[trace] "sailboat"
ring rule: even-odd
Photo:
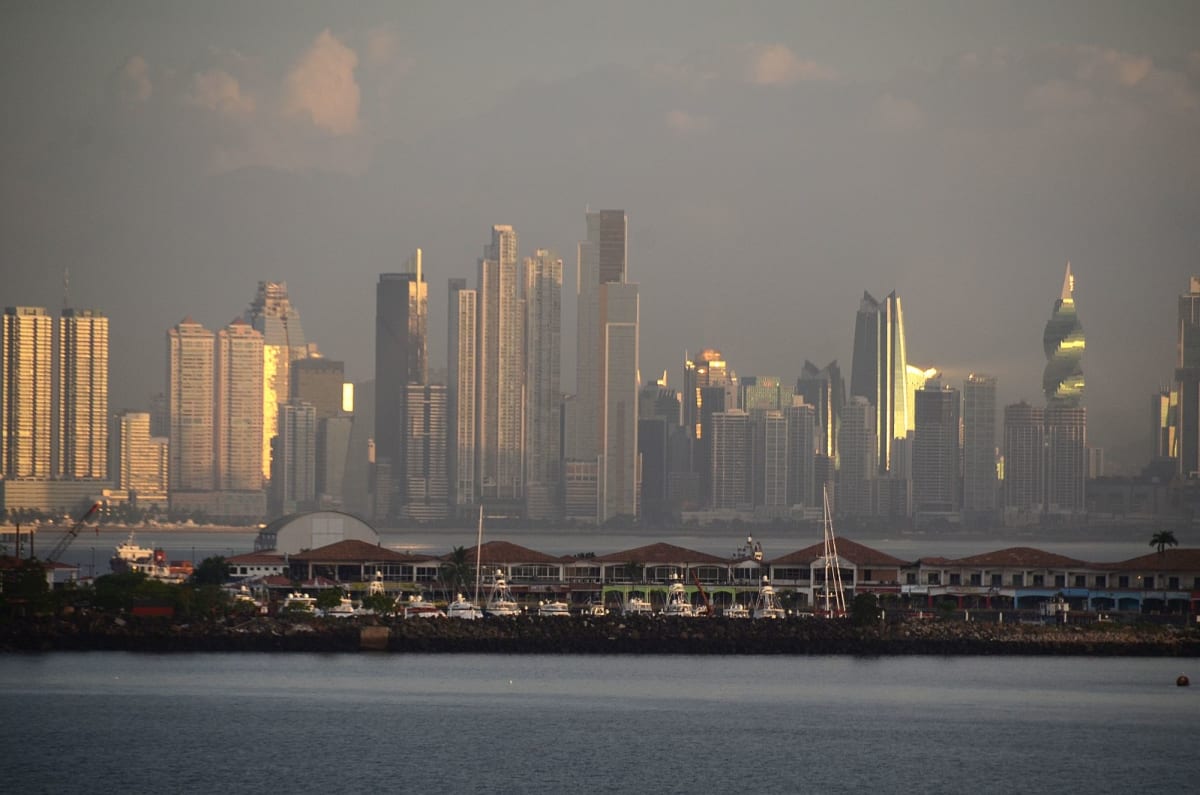
[[[455,600],[449,603],[446,610],[446,617],[473,620],[482,618],[483,614],[479,607],[478,601],[480,576],[480,560],[483,525],[483,508],[481,504],[479,515],[475,567],[476,571],[475,592],[473,600],[468,600],[463,594],[458,593]]]
[[[823,558],[825,562],[823,592],[824,606],[823,613],[825,617],[843,618],[847,615],[844,592],[840,571],[840,564],[833,529],[827,487],[824,491],[824,543]]]

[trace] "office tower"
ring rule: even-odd
[[[1104,448],[1096,447],[1088,445],[1085,450],[1086,456],[1086,461],[1087,479],[1092,480],[1105,477],[1105,453]]]
[[[1081,406],[1084,390],[1084,378],[1081,362],[1085,347],[1085,340],[1073,297],[1074,279],[1068,262],[1065,272],[1062,290],[1044,331],[1044,350],[1048,361],[1043,376],[1043,388],[1047,402],[1045,414],[1046,476],[1045,511],[1063,513],[1077,513],[1085,510],[1086,458],[1086,409]]]
[[[963,386],[963,494],[962,507],[965,521],[969,524],[988,523],[993,518],[997,505],[996,434],[996,399],[997,383],[994,377],[972,373],[965,380]]]
[[[746,412],[736,409],[714,413],[712,420],[712,509],[717,510],[734,510],[747,507],[750,503],[747,486],[748,455],[750,446],[749,433],[749,417]]]
[[[317,434],[316,467],[316,488],[318,508],[340,508],[346,506],[346,480],[353,428],[355,419],[351,415],[318,419]]]
[[[115,488],[126,491],[130,502],[161,501],[166,498],[168,479],[168,439],[151,436],[151,416],[149,412],[122,411],[118,415],[114,424],[113,445],[114,451],[112,472]]]
[[[447,388],[440,384],[431,385],[409,384],[405,402],[407,414],[405,448],[407,453],[404,515],[411,520],[423,522],[441,519],[447,517],[449,487],[447,474],[446,435]]]
[[[376,491],[376,511],[384,504],[390,511],[392,506],[402,504],[405,454],[403,425],[405,416],[404,402],[407,384],[426,384],[428,374],[427,351],[427,284],[423,277],[421,248],[406,262],[404,272],[380,274],[376,290],[375,406],[374,438],[377,476],[381,466],[391,474],[385,478],[376,477],[374,486]],[[376,512],[376,519],[385,519],[387,515]]]
[[[477,454],[480,497],[485,500],[509,503],[524,499],[523,465],[524,310],[521,298],[517,258],[517,233],[507,224],[492,227],[492,241],[479,261],[477,372]]]
[[[676,427],[680,425],[680,397],[678,392],[659,383],[648,383],[643,385],[639,393],[639,418],[645,419],[652,418],[662,419],[671,426]]]
[[[666,418],[639,409],[638,430],[638,453],[642,462],[642,515],[651,520],[661,520],[669,514],[669,496],[668,485],[670,474],[670,443],[672,430],[679,427]],[[643,398],[646,392],[645,387],[642,392]],[[651,385],[651,389],[659,389]]]
[[[52,474],[52,439],[53,327],[51,318],[43,308],[18,306],[5,308],[0,343],[0,454],[0,473],[5,479],[50,478]]]
[[[685,356],[681,410],[682,421],[691,445],[692,470],[697,476],[697,499],[702,503],[710,502],[712,493],[711,442],[711,417],[716,412],[736,408],[736,402],[727,400],[727,389],[735,381],[720,352],[706,347],[695,359]]]
[[[873,512],[872,490],[878,469],[875,423],[876,413],[873,406],[867,398],[854,395],[843,408],[838,454],[840,465],[837,483],[837,513],[849,516],[870,516]]]
[[[816,416],[816,407],[807,403],[801,395],[794,395],[791,404],[784,411],[787,423],[788,442],[787,459],[787,495],[786,502],[789,506],[802,505],[808,507],[815,507],[821,504],[821,497],[817,487],[815,457],[818,447]],[[819,444],[824,444],[823,437]]]
[[[820,430],[821,438],[817,451],[834,462],[836,467],[838,451],[838,433],[841,409],[845,402],[845,386],[837,361],[832,361],[823,368],[818,368],[811,362],[806,360],[796,384],[795,394],[801,396],[806,404],[811,405],[816,413],[815,421]]]
[[[1151,460],[1178,457],[1178,438],[1177,434],[1179,413],[1178,409],[1179,391],[1174,388],[1163,388],[1151,396]]]
[[[930,380],[916,395],[915,425],[912,448],[912,487],[914,512],[918,518],[938,517],[947,518],[959,510],[959,474],[960,394],[958,390]]]
[[[316,410],[318,420],[339,416],[342,412],[345,378],[343,362],[319,357],[311,357],[295,361],[291,366],[291,384],[289,397],[311,403]]]
[[[169,491],[173,499],[176,492],[212,491],[214,486],[214,334],[189,316],[167,332],[168,358],[167,398],[169,414]]]
[[[787,514],[790,505],[788,498],[789,484],[789,438],[788,417],[784,412],[776,410],[754,409],[746,412],[750,418],[750,489],[749,500],[755,507],[757,512],[767,516],[778,516]]]
[[[524,259],[525,335],[526,369],[525,378],[526,432],[525,453],[526,463],[527,515],[534,519],[551,519],[557,515],[557,490],[561,477],[561,444],[560,403],[562,260],[548,250],[538,249],[533,257]]]
[[[151,437],[169,438],[170,433],[169,408],[165,392],[160,392],[152,395],[149,402],[150,416],[150,433]]]
[[[314,508],[316,503],[316,470],[317,410],[313,404],[298,397],[279,405],[278,432],[273,442],[272,473],[271,482],[272,514],[285,515]]]
[[[636,517],[638,513],[637,491],[638,487],[637,441],[639,348],[639,296],[637,284],[611,282],[600,285],[599,316],[601,320],[601,360],[603,364],[599,386],[602,414],[598,505],[601,510],[597,520],[602,523],[616,516]]]
[[[476,376],[478,366],[476,349],[477,341],[477,291],[465,289],[465,279],[452,279],[450,286],[450,332],[448,344],[448,415],[450,419],[448,450],[449,485],[455,506],[469,506],[474,504],[478,495],[476,480],[476,411],[477,399]]]
[[[1068,262],[1060,297],[1056,300],[1052,314],[1045,328],[1043,340],[1047,363],[1043,376],[1043,389],[1048,405],[1075,407],[1081,404],[1084,388],[1084,379],[1081,362],[1085,346],[1085,340],[1073,297],[1074,279]]]
[[[1194,276],[1190,279],[1188,292],[1181,295],[1178,300],[1177,353],[1175,376],[1175,386],[1177,394],[1177,412],[1176,431],[1178,466],[1178,474],[1185,479],[1200,476],[1200,276]]]
[[[739,394],[739,407],[748,412],[756,410],[781,410],[784,406],[784,394],[780,380],[777,376],[751,376],[742,379],[738,386]]]
[[[1044,468],[1045,418],[1043,409],[1022,402],[1005,407],[1003,444],[1005,467],[1005,474],[1003,487],[1005,518],[1007,523],[1026,523],[1036,519],[1043,509],[1045,494]]]
[[[108,318],[95,310],[65,308],[59,320],[57,426],[57,477],[69,480],[103,480],[108,478],[108,378],[109,332]]]
[[[372,489],[374,481],[373,435],[375,426],[375,385],[372,379],[354,384],[353,419],[350,427],[344,474],[342,481],[342,504],[347,511],[363,516],[374,516],[374,493]]]
[[[263,356],[263,336],[239,317],[217,333],[214,363],[215,400],[214,405],[214,434],[215,489],[221,491],[260,491],[263,486],[261,446],[263,415],[261,408],[264,385]]]
[[[850,394],[867,398],[875,410],[877,471],[883,475],[891,469],[892,439],[906,437],[908,431],[913,430],[903,316],[900,299],[893,291],[881,303],[865,292],[856,317]]]
[[[277,434],[278,404],[287,401],[290,394],[290,370],[292,362],[308,357],[309,350],[301,324],[298,310],[290,303],[286,282],[258,282],[256,296],[242,318],[263,336],[262,359],[261,450],[260,457],[262,478],[270,478],[270,441]]]
[[[577,288],[577,339],[576,384],[577,418],[572,453],[580,460],[592,460],[601,453],[603,428],[601,386],[604,368],[602,341],[603,319],[600,313],[600,286],[609,283],[621,284],[627,281],[627,218],[623,210],[602,210],[585,214],[587,238],[578,245]]]

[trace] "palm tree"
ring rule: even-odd
[[[1158,552],[1162,555],[1167,547],[1173,547],[1178,546],[1178,541],[1171,530],[1163,530],[1155,533],[1150,540],[1149,545],[1156,547]]]
[[[442,566],[442,577],[445,584],[453,585],[460,590],[465,591],[468,583],[472,581],[474,576],[474,562],[470,551],[462,546],[457,546],[452,549],[448,560]]]

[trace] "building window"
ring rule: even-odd
[[[864,569],[862,572],[862,581],[869,582],[873,581],[873,571],[870,569]]]
[[[927,575],[927,584],[932,585],[940,585],[940,572],[929,572]]]
[[[949,576],[949,585],[961,585],[961,574],[957,573],[951,573]]]
[[[1178,589],[1180,581],[1178,577],[1170,577],[1168,580],[1168,589]]]
[[[1002,586],[1002,575],[997,573],[998,574],[992,574],[990,580],[991,586],[996,587]]]
[[[1129,576],[1125,575],[1120,575],[1118,578],[1118,587],[1123,588],[1129,588]]]
[[[1102,589],[1107,587],[1107,575],[1096,575],[1094,578],[1094,587]]]
[[[1044,583],[1045,578],[1044,575],[1038,574],[1032,575],[1032,584],[1039,587],[1044,586],[1045,582]]]
[[[1144,588],[1149,589],[1155,588],[1155,576],[1146,576],[1144,579]]]
[[[970,575],[970,586],[981,587],[982,585],[982,575],[979,573],[974,573]]]
[[[906,573],[906,584],[911,585],[917,585],[917,573],[911,573]],[[1200,578],[1197,578],[1199,582]]]
[[[1054,575],[1054,583],[1055,587],[1061,588],[1066,587],[1066,575],[1060,574],[1058,575]]]
[[[1017,587],[1024,587],[1024,574],[1013,574],[1011,578],[1011,582],[1012,586]]]
[[[1081,588],[1086,587],[1086,575],[1076,575],[1074,578],[1074,586]]]

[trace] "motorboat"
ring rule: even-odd
[[[147,564],[153,561],[155,549],[144,547],[137,544],[135,538],[135,533],[131,531],[126,541],[116,547],[113,556],[110,560],[110,568],[115,574],[139,569],[135,568],[140,564]]]
[[[585,606],[584,611],[585,615],[593,617],[603,617],[609,614],[608,608],[602,603],[592,602]]]
[[[426,602],[421,594],[415,592],[404,604],[404,616],[406,619],[411,618],[443,618],[447,615],[431,602]]]
[[[349,596],[342,596],[338,604],[325,610],[323,614],[327,617],[340,618],[351,618],[358,614]]]
[[[497,570],[486,602],[483,609],[486,616],[505,617],[517,616],[521,613],[520,608],[507,583],[502,571]]]
[[[454,601],[450,602],[446,609],[446,615],[450,618],[456,618],[470,620],[475,620],[483,617],[483,613],[475,602],[467,599],[465,595],[458,593]]]
[[[787,613],[780,603],[779,596],[769,582],[769,578],[764,576],[753,611],[753,619],[781,619],[786,618]]]
[[[683,617],[690,618],[695,617],[696,613],[691,603],[690,597],[683,583],[677,576],[673,576],[667,595],[666,602],[662,611],[662,616],[673,617]]]
[[[630,595],[623,605],[622,609],[623,615],[651,615],[653,611],[650,601],[642,597],[634,595]]]
[[[722,609],[722,614],[725,618],[740,619],[747,619],[751,617],[751,613],[747,606],[738,602],[735,602]]]
[[[305,613],[315,613],[316,607],[316,598],[302,592],[290,592],[281,604],[280,613],[296,612]]]
[[[570,611],[569,606],[566,602],[557,600],[539,602],[537,613],[539,617],[570,617]]]

